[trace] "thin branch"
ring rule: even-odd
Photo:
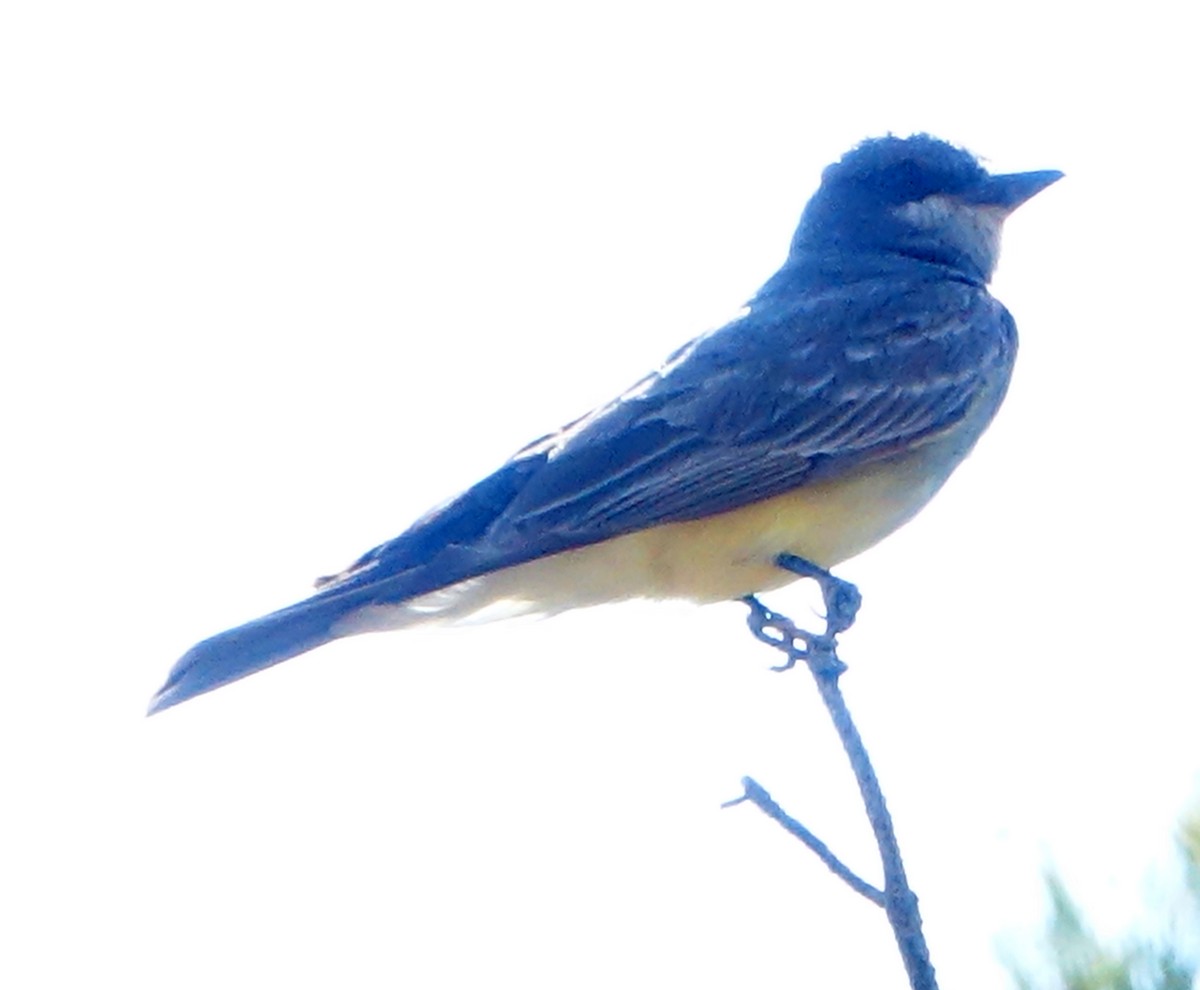
[[[829,847],[798,821],[790,817],[753,778],[744,777],[742,783],[745,791],[742,796],[724,803],[721,807],[729,807],[748,800],[801,841],[820,858],[831,871],[845,882],[854,890],[878,906],[884,906],[885,893],[859,877],[831,851]]]
[[[779,556],[778,566],[819,582],[826,607],[826,630],[819,634],[799,629],[789,618],[766,608],[753,595],[743,599],[751,610],[747,623],[757,639],[787,654],[787,663],[776,669],[788,669],[802,659],[811,672],[854,771],[883,863],[884,885],[881,902],[896,938],[912,990],[937,990],[936,978],[923,933],[917,898],[909,887],[893,826],[876,774],[840,691],[839,678],[846,668],[836,653],[836,636],[851,627],[862,599],[856,588],[794,554]],[[843,866],[844,873],[829,862],[841,863],[820,843],[828,858],[805,837],[820,842],[797,822],[804,835],[788,826],[791,821],[761,788],[757,788],[770,804],[757,800],[750,786],[759,787],[747,778],[742,782],[748,791],[742,800],[750,800],[809,846],[840,877],[865,896],[850,878],[875,890]]]

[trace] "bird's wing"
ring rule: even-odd
[[[894,284],[873,296],[862,289],[807,299],[785,311],[765,306],[684,347],[659,370],[609,405],[522,449],[501,469],[322,585],[332,592],[386,581],[395,600],[503,567],[660,524],[699,518],[744,506],[905,449],[958,423],[987,385],[1010,372],[1016,334],[1007,312],[981,289],[957,282],[917,283],[900,290]]]

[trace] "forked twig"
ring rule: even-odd
[[[824,633],[812,633],[798,628],[789,618],[766,608],[753,595],[743,599],[751,609],[747,622],[757,639],[785,653],[788,661],[776,669],[789,669],[802,660],[811,672],[854,771],[881,856],[884,878],[882,891],[857,876],[803,825],[786,815],[764,788],[751,778],[743,778],[744,795],[726,804],[753,803],[812,849],[830,869],[858,893],[884,908],[900,950],[912,990],[937,990],[936,978],[923,933],[917,898],[909,886],[891,820],[880,786],[864,745],[850,715],[838,683],[846,668],[836,653],[836,636],[852,626],[862,598],[855,587],[805,560],[788,554],[777,559],[779,566],[819,582],[826,608]]]

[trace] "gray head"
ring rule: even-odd
[[[923,133],[906,138],[891,136],[864,141],[824,171],[820,188],[809,201],[792,243],[788,265],[816,266],[825,271],[844,269],[851,275],[885,258],[911,259],[949,268],[953,274],[984,284],[990,279],[998,257],[1001,226],[1010,212],[1063,175],[1053,170],[991,176],[970,153]]]

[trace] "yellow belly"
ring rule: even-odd
[[[796,577],[774,564],[779,553],[791,553],[828,568],[872,546],[910,519],[939,489],[962,456],[950,456],[937,444],[745,507],[697,520],[662,525],[510,568],[477,580],[480,599],[534,602],[536,611],[555,612],[578,606],[637,597],[688,599],[704,603],[732,599],[786,585]]]
[[[697,520],[660,525],[486,574],[396,605],[368,607],[345,619],[338,629],[339,636],[432,622],[485,621],[528,613],[553,614],[573,608],[635,598],[686,599],[702,603],[729,600],[780,587],[797,579],[774,562],[781,553],[793,553],[826,569],[872,546],[909,520],[930,500],[969,448],[962,435],[938,438],[904,454],[731,511]]]

